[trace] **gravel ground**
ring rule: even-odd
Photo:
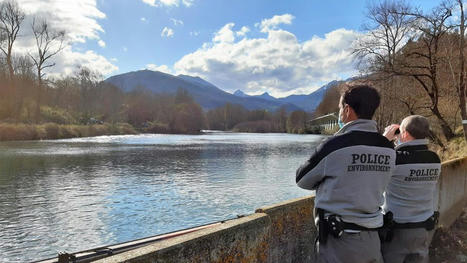
[[[467,206],[460,217],[449,229],[445,230],[439,230],[435,233],[434,238],[430,247],[430,263],[436,263],[440,262],[445,263],[467,263]]]

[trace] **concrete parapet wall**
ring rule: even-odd
[[[314,242],[316,235],[316,231],[313,225],[313,212],[314,196],[310,196],[292,200],[275,205],[257,209],[255,214],[225,222],[216,226],[165,240],[96,261],[102,263],[130,262],[134,263],[151,262],[157,263],[168,262],[233,262],[288,262],[292,263],[307,262],[313,262],[314,254]]]
[[[288,201],[275,205],[261,208],[256,210],[256,213],[263,213],[269,215],[271,222],[271,226],[269,236],[269,246],[267,262],[281,262],[286,263],[311,262],[314,257],[314,240],[316,236],[316,230],[313,226],[313,217],[314,197],[306,197]]]
[[[459,216],[462,212],[463,207],[465,207],[467,203],[467,157],[465,157],[443,163],[442,167],[441,176],[439,180],[438,197],[438,210],[440,214],[439,226],[446,228],[450,226]]]
[[[158,242],[97,261],[102,263],[127,262],[181,262],[269,262],[288,262],[292,263],[305,262],[315,262],[314,241],[316,237],[316,231],[313,222],[314,195],[288,201],[275,205],[257,209],[255,214],[237,219],[228,221],[216,226]],[[467,203],[467,157],[443,163],[442,168],[442,174],[439,181],[438,206],[440,213],[440,227],[449,227],[461,213],[463,208]]]
[[[101,263],[130,262],[151,262],[155,263],[178,262],[190,262],[194,263],[203,262],[267,262],[269,247],[269,233],[271,225],[270,219],[266,214],[260,213],[233,220],[227,221],[223,224],[206,229],[162,241],[113,256],[96,261]]]

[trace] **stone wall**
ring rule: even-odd
[[[213,227],[165,240],[97,261],[100,262],[196,262],[288,262],[292,263],[299,262],[314,262],[315,253],[313,244],[316,237],[316,231],[313,225],[313,212],[314,196],[292,200],[271,206],[257,209],[255,214],[222,223]],[[460,214],[467,201],[467,157],[444,163],[442,167],[442,175],[439,181],[438,204],[441,215],[440,220],[440,227],[449,227]]]

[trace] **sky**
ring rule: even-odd
[[[81,65],[101,74],[103,78],[118,74],[144,69],[155,70],[175,75],[182,74],[198,76],[231,93],[239,89],[248,94],[255,95],[266,92],[278,98],[293,94],[308,94],[332,80],[342,80],[359,74],[351,53],[352,44],[365,33],[362,29],[368,4],[376,1],[361,0],[185,0],[16,0],[27,15],[23,24],[22,31],[15,47],[19,53],[34,53],[34,45],[30,28],[32,17],[47,20],[53,28],[67,31],[67,41],[64,50],[53,58],[56,65],[47,70],[48,77],[74,75]],[[410,0],[411,4],[427,10],[439,4],[440,0]]]

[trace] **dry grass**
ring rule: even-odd
[[[26,140],[59,139],[79,137],[88,137],[104,135],[135,134],[138,132],[130,125],[125,123],[94,125],[61,125],[53,123],[49,123],[37,125],[22,124],[0,123],[0,141]]]
[[[462,133],[458,134],[457,132],[458,136],[446,143],[446,149],[442,149],[442,148],[438,146],[434,146],[432,147],[435,152],[439,155],[442,161],[445,161],[463,157],[467,157],[467,143],[464,138]]]

